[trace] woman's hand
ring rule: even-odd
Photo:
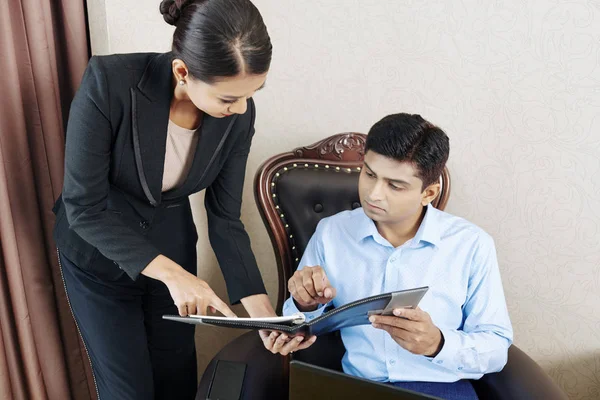
[[[248,313],[249,316],[254,318],[261,317],[275,317],[277,316],[273,308],[267,295],[265,294],[256,294],[258,295],[253,295],[243,298],[240,300],[242,304]]]
[[[181,316],[185,316],[193,314],[202,315],[206,315],[208,306],[212,311],[217,310],[227,317],[236,317],[229,307],[216,295],[206,282],[191,274],[176,263],[163,255],[158,255],[142,272],[143,275],[162,281],[167,287]]]

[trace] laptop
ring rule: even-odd
[[[363,400],[367,399],[388,400],[420,400],[429,399],[442,400],[439,398],[395,387],[391,385],[364,379],[299,361],[293,360],[290,364],[290,371],[289,400],[304,400],[308,399],[317,400]]]

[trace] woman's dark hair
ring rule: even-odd
[[[386,116],[375,124],[369,131],[366,142],[365,151],[372,151],[401,162],[410,162],[416,168],[423,183],[422,189],[438,181],[449,156],[449,138],[442,130],[424,119],[419,115],[414,115],[403,113]]]
[[[258,10],[250,0],[163,0],[160,4],[160,10],[166,22],[176,27],[173,37],[172,50],[174,57],[184,61],[192,77],[208,83],[213,83],[220,77],[231,77],[241,73],[254,74],[263,74],[269,70],[272,52],[272,46],[266,27]]]

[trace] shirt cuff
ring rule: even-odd
[[[442,336],[443,334],[444,343],[442,348],[438,354],[434,358],[427,357],[432,363],[453,371],[462,371],[462,367],[456,364],[457,356],[460,349],[460,341],[459,334],[451,330],[444,330],[440,329]]]
[[[325,309],[331,302],[324,304],[319,304],[316,310],[312,311],[300,311],[292,297],[291,299],[290,297],[284,306],[283,315],[289,315],[297,313],[301,313],[305,315],[306,319],[306,323],[322,315]]]

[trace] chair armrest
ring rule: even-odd
[[[246,369],[241,396],[241,400],[278,400],[287,398],[288,392],[289,359],[280,355],[275,355],[266,350],[257,331],[252,331],[242,335],[225,346],[211,361],[202,375],[195,400],[204,400],[208,398],[208,393],[218,359],[223,360],[246,363]]]
[[[293,354],[292,359],[300,361],[337,371],[342,371],[342,366],[341,362],[345,352],[345,348],[341,339],[340,331],[336,331],[318,337],[315,343],[308,348]]]
[[[507,364],[502,371],[485,375],[479,380],[475,381],[471,381],[478,395],[482,399],[497,400],[525,400],[534,399],[557,400],[569,400],[566,395],[542,369],[539,365],[522,351],[513,345],[509,348]]]

